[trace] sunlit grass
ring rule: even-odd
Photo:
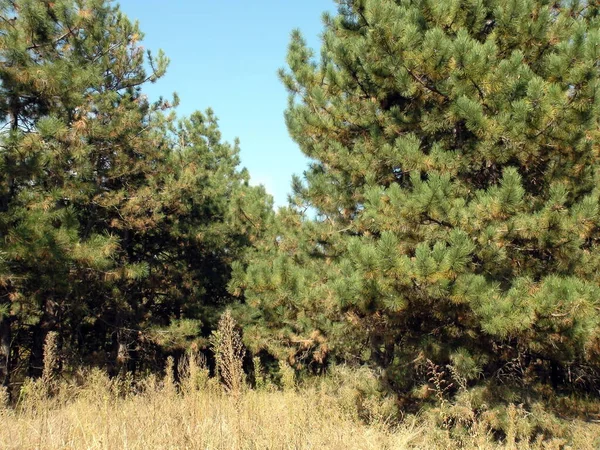
[[[475,428],[459,441],[422,414],[394,422],[382,416],[365,423],[348,407],[354,394],[349,390],[340,389],[333,396],[331,389],[316,384],[284,391],[268,388],[260,390],[247,389],[239,396],[227,395],[216,381],[197,374],[199,382],[183,381],[179,390],[152,376],[135,384],[127,377],[112,381],[99,370],[85,374],[85,382],[66,382],[51,387],[53,394],[48,398],[49,389],[40,382],[25,384],[20,403],[16,408],[3,408],[0,413],[0,447],[8,449],[335,449],[350,449],[459,448],[524,448],[557,449],[562,448],[593,449],[600,430],[596,424],[574,423],[576,440],[571,447],[564,447],[565,440],[497,443],[485,427]]]
[[[417,425],[405,425],[397,430],[375,424],[368,426],[347,417],[333,405],[301,392],[246,391],[237,400],[213,388],[182,394],[172,394],[163,388],[148,389],[143,393],[123,397],[116,394],[112,385],[96,376],[93,385],[84,386],[76,395],[62,393],[63,400],[30,400],[19,410],[5,410],[1,415],[0,440],[2,448],[19,449],[37,448],[44,449],[84,448],[93,449],[266,449],[288,448],[293,449],[323,448],[332,449],[388,449],[405,448],[425,431]]]

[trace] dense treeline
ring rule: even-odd
[[[106,0],[0,0],[0,111],[3,127],[0,145],[0,376],[6,385],[12,375],[40,375],[43,339],[55,330],[64,366],[101,365],[114,372],[154,366],[166,354],[204,345],[222,310],[231,304],[244,329],[244,342],[259,364],[288,363],[301,374],[319,373],[336,364],[371,367],[406,407],[471,390],[480,396],[468,400],[475,410],[496,401],[530,403],[555,397],[548,393],[597,396],[600,391],[600,205],[599,120],[600,6],[593,2],[534,0],[339,0],[339,14],[326,17],[320,60],[307,47],[299,32],[294,32],[282,80],[291,95],[285,118],[292,137],[312,162],[303,179],[295,178],[289,206],[273,214],[271,201],[262,188],[248,186],[249,174],[239,168],[238,145],[222,142],[212,111],[177,120],[173,111],[178,99],[149,102],[141,89],[164,74],[168,61],[164,55],[145,55],[138,43],[142,32]]]
[[[177,120],[171,110],[178,98],[150,103],[142,92],[143,85],[163,75],[168,62],[165,55],[147,56],[138,43],[142,32],[115,7],[103,0],[63,1],[25,0],[0,2],[0,112],[3,125],[0,164],[0,247],[2,263],[0,306],[0,377],[6,385],[11,373],[35,376],[41,374],[43,342],[48,331],[58,331],[61,356],[67,364],[97,364],[116,371],[123,365],[152,364],[156,352],[183,348],[206,334],[231,296],[226,291],[231,261],[243,258],[244,249],[259,236],[271,213],[271,202],[262,189],[248,186],[248,173],[239,169],[238,144],[223,143],[212,111]]]

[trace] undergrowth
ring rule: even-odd
[[[225,366],[234,354],[241,359],[242,351],[226,343],[236,342],[232,325],[214,341],[228,357],[221,358],[217,376],[212,378],[202,353],[190,351],[178,361],[168,357],[163,375],[149,374],[142,376],[123,372],[112,378],[100,369],[81,370],[69,377],[59,377],[54,363],[55,355],[51,335],[45,349],[47,358],[42,378],[26,381],[11,404],[5,390],[0,391],[0,444],[6,449],[59,449],[72,448],[103,449],[218,449],[413,449],[595,449],[600,448],[600,425],[589,421],[560,419],[539,402],[526,408],[523,404],[493,402],[490,392],[484,388],[468,388],[464,382],[457,393],[450,398],[446,388],[449,383],[438,370],[431,370],[430,384],[422,389],[428,405],[415,414],[405,414],[398,399],[384,389],[378,376],[368,368],[332,367],[327,375],[299,380],[290,366],[281,362],[278,377],[266,376],[258,358],[254,359],[254,388],[250,387],[237,362],[233,368]],[[588,400],[583,406],[591,411],[598,401]],[[568,408],[583,407],[571,398]]]

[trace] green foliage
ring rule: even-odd
[[[0,320],[12,328],[14,361],[28,368],[29,375],[40,375],[43,339],[50,330],[58,332],[61,357],[119,368],[123,365],[153,364],[152,357],[162,359],[156,343],[165,351],[183,348],[200,335],[208,336],[223,308],[232,298],[226,289],[233,261],[242,260],[246,248],[261,235],[271,215],[271,201],[262,188],[250,187],[248,173],[239,167],[239,145],[222,142],[216,117],[210,110],[177,120],[174,110],[179,98],[150,103],[141,88],[163,76],[169,61],[161,51],[154,56],[141,47],[142,31],[107,0],[0,1],[0,120],[5,125],[0,136],[0,228],[2,264],[0,271]],[[28,355],[30,361],[16,361]]]
[[[506,1],[339,0],[339,14],[326,17],[319,61],[298,32],[292,33],[287,69],[280,75],[291,96],[285,118],[291,135],[312,162],[302,179],[294,178],[290,207],[280,210],[274,227],[258,245],[247,268],[236,265],[230,291],[245,295],[245,338],[253,352],[264,350],[303,369],[317,370],[328,362],[364,363],[379,367],[388,385],[410,401],[424,401],[420,387],[430,382],[429,363],[442,377],[456,376],[442,388],[451,395],[462,387],[510,381],[515,396],[528,403],[532,396],[548,397],[531,386],[548,385],[555,391],[597,390],[600,367],[599,258],[599,98],[598,47],[600,36],[599,8],[590,2]],[[570,375],[574,369],[586,375],[576,380]]]
[[[185,350],[195,343],[195,342],[201,334],[201,321],[190,319],[173,319],[168,327],[156,327],[149,330],[146,334],[149,339],[167,351]]]

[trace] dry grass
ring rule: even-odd
[[[535,421],[530,414],[514,404],[498,415],[488,410],[488,419],[474,417],[470,399],[441,403],[438,409],[433,408],[399,422],[395,401],[378,388],[378,378],[368,369],[350,369],[342,366],[334,367],[328,377],[312,379],[309,384],[298,386],[291,368],[283,363],[280,368],[283,392],[264,379],[259,359],[254,365],[262,389],[251,390],[239,379],[235,390],[224,380],[224,385],[210,376],[204,360],[191,351],[178,365],[179,385],[175,384],[175,365],[172,358],[168,358],[164,378],[159,381],[154,374],[134,383],[131,373],[112,379],[98,369],[79,373],[69,381],[57,382],[54,372],[51,336],[46,349],[45,374],[39,381],[27,381],[22,387],[18,404],[13,408],[6,403],[6,392],[0,391],[0,448],[5,449],[274,449],[434,449],[600,449],[600,426],[581,422],[564,423],[558,426],[556,435],[570,438],[548,438],[532,429],[532,424],[542,421],[543,410]],[[504,432],[503,443],[492,432],[493,427]],[[449,423],[469,425],[449,427]]]
[[[0,447],[10,449],[63,449],[67,448],[90,449],[350,449],[402,449],[420,437],[423,430],[418,427],[403,427],[402,432],[394,432],[382,426],[368,426],[344,417],[341,412],[313,398],[294,392],[246,391],[237,402],[214,387],[191,393],[172,395],[162,387],[147,389],[145,393],[123,397],[116,395],[114,387],[108,380],[101,380],[96,374],[93,386],[83,387],[74,398],[64,401],[36,401],[35,407],[26,406],[17,412],[6,410],[0,414]]]
[[[87,372],[86,381],[79,385],[63,383],[51,399],[46,398],[40,383],[28,383],[18,409],[0,409],[0,447],[7,449],[337,449],[471,448],[475,449],[502,448],[593,449],[599,430],[597,426],[577,423],[577,441],[568,446],[560,440],[528,445],[524,443],[496,444],[485,430],[476,430],[459,442],[450,438],[448,431],[432,426],[424,417],[411,419],[393,426],[382,418],[368,425],[361,421],[347,406],[347,399],[339,398],[321,387],[307,387],[284,391],[247,389],[237,398],[229,395],[212,379],[179,391],[152,376],[136,386],[128,377],[113,381],[99,371]]]

